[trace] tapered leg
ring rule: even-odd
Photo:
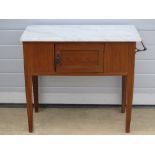
[[[131,48],[129,54],[130,61],[129,62],[129,68],[128,72],[129,71],[127,76],[126,83],[127,95],[126,93],[127,98],[126,111],[126,132],[129,133],[130,131],[131,114],[132,110],[132,104],[133,96],[134,80],[134,71],[135,55],[135,50],[132,50],[136,48],[131,49],[133,48]]]
[[[34,102],[35,112],[38,112],[39,107],[38,98],[38,76],[33,76],[32,79],[33,84],[33,88]]]
[[[27,106],[27,110],[28,120],[29,132],[32,132],[33,130],[33,112],[32,97],[32,80],[31,76],[30,76],[26,74],[25,75],[25,86],[26,96]]]
[[[130,131],[130,127],[131,117],[132,107],[133,93],[133,89],[134,79],[134,75],[129,75],[127,78],[127,98],[126,113],[126,132],[129,133]]]
[[[128,134],[130,131],[131,116],[132,110],[132,103],[133,97],[134,81],[134,74],[135,58],[135,54],[136,44],[134,43],[135,44],[131,44],[129,47],[131,48],[128,48],[128,59],[129,57],[128,64],[128,73],[126,79],[126,103],[127,101],[126,106],[126,128],[125,130]]]
[[[124,113],[125,111],[126,105],[126,101],[127,97],[126,99],[127,89],[126,90],[127,86],[126,88],[127,77],[126,76],[122,76],[122,99],[121,112]]]

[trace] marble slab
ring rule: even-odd
[[[135,27],[136,26],[130,25],[31,25],[26,28],[22,35],[20,39],[21,42],[34,41],[38,42],[41,41],[46,42],[44,41],[59,42],[94,42],[121,42],[139,42],[142,40],[138,32]]]

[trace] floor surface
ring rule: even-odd
[[[114,134],[118,135],[122,134],[126,134],[124,129],[125,125],[125,114],[120,113],[120,107],[110,107],[90,108],[85,107],[83,108],[40,108],[39,113],[34,113],[34,130],[32,134],[36,134],[43,135],[47,134],[54,135],[109,135]],[[2,107],[4,108],[0,108],[0,135],[19,135],[28,134],[27,121],[27,117],[26,108],[6,108]],[[131,127],[131,134],[155,134],[155,107],[134,107],[133,110],[132,120]]]

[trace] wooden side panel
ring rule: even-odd
[[[56,57],[59,56],[60,60],[59,64],[56,65],[56,72],[59,73],[74,73],[93,72],[103,72],[103,60],[104,44],[90,43],[92,44],[84,43],[70,43],[66,44],[60,43],[55,45],[55,55]]]
[[[34,75],[41,75],[52,74],[54,71],[54,44],[49,42],[35,42],[29,43],[31,42],[25,42],[24,44],[23,42],[24,50],[24,58],[26,63],[28,63],[30,64],[25,66],[29,66],[29,71],[31,71],[31,74]]]
[[[129,55],[129,48],[132,48],[133,49],[132,45],[136,43],[106,43],[105,46],[104,64],[104,73],[118,73],[122,74],[122,73],[124,74],[128,72],[128,67],[130,58]]]

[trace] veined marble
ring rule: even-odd
[[[32,25],[27,27],[25,31],[23,33],[20,40],[23,42],[30,41],[41,41],[46,42],[44,41],[59,42],[64,42],[62,41],[69,42],[75,42],[73,41],[80,42],[91,42],[96,41],[111,42],[139,42],[142,40],[138,32],[135,27],[136,26],[130,25]]]

